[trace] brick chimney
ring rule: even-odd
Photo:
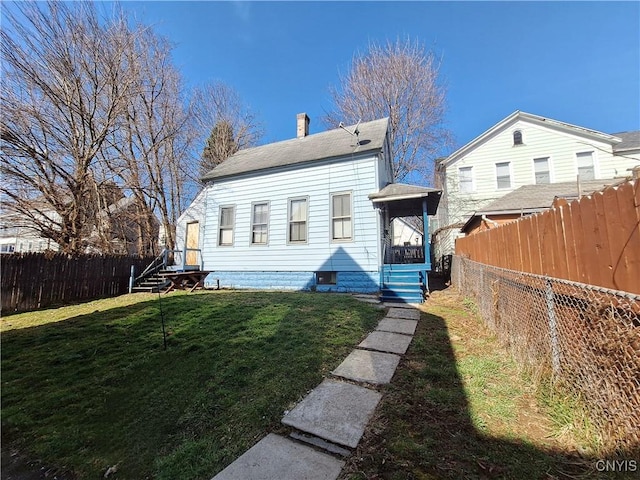
[[[306,137],[309,133],[309,126],[310,120],[306,113],[298,113],[297,116],[297,138],[302,138]]]

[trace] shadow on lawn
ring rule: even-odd
[[[384,398],[357,450],[349,459],[340,478],[345,479],[465,479],[557,479],[632,478],[640,469],[640,458],[631,454],[617,458],[628,461],[616,467],[627,471],[613,473],[600,471],[613,468],[611,463],[605,464],[602,459],[588,457],[548,447],[487,435],[477,429],[478,420],[474,423],[445,320],[440,316],[423,312],[412,344],[403,359],[390,385],[386,389]]]
[[[119,463],[119,473],[111,478],[210,478],[239,455],[260,436],[277,426],[284,410],[317,384],[377,322],[380,311],[355,300],[336,302],[334,295],[302,294],[216,292],[204,294],[170,295],[161,299],[168,335],[168,349],[164,351],[159,302],[154,300],[84,315],[53,324],[6,331],[2,336],[3,387],[2,392],[3,460],[7,460],[7,447],[62,466],[53,472],[60,479],[75,478],[66,471],[73,470],[79,478],[100,478],[108,467]],[[22,474],[6,478],[19,479],[40,478],[23,476],[35,466],[30,463]]]

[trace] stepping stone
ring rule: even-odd
[[[407,335],[414,335],[417,325],[417,320],[411,320],[395,318],[383,318],[379,323],[375,330],[406,334]]]
[[[356,381],[377,384],[385,384],[390,382],[397,367],[400,360],[399,355],[355,349],[332,373],[337,376]]]
[[[415,320],[420,320],[420,312],[414,309],[398,308],[390,308],[386,316],[390,318],[399,318]]]
[[[392,308],[411,309],[417,309],[419,304],[415,303],[392,302],[385,302],[382,304],[386,307]]]
[[[400,354],[404,354],[406,351],[412,339],[411,336],[395,333],[378,331],[373,331],[357,346],[364,348],[384,352]]]
[[[339,475],[344,463],[330,455],[319,452],[315,449],[274,434],[269,434],[251,448],[213,478],[213,480],[298,480],[302,479],[313,480],[335,480]]]
[[[289,436],[294,439],[314,446],[333,454],[339,455],[346,458],[351,455],[351,451],[349,449],[343,448],[339,446],[315,436],[309,435],[304,434],[297,431],[293,431]]]
[[[334,443],[355,448],[363,434],[367,423],[381,398],[381,394],[370,389],[339,381],[325,380],[313,390],[294,408],[284,416],[282,423],[319,437]]]

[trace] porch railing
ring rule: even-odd
[[[184,252],[181,250],[175,250],[163,249],[161,253],[148,265],[142,273],[135,278],[135,281],[137,281],[165,269],[181,269],[182,271],[196,267],[202,270],[202,254],[201,249],[186,248]],[[188,252],[194,252],[197,262],[195,265],[188,265],[186,262]]]
[[[414,246],[396,246],[386,247],[385,252],[385,264],[400,264],[423,263],[425,262],[424,251],[424,246],[420,245]]]

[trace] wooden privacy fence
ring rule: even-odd
[[[1,268],[1,304],[2,314],[25,311],[82,300],[87,300],[126,293],[128,289],[131,265],[139,274],[154,258],[145,258],[109,255],[86,255],[72,257],[59,253],[25,253],[0,256]]]
[[[456,254],[480,263],[518,271],[548,276],[633,293],[640,294],[640,179],[612,186],[569,203],[562,199],[556,201],[552,209],[491,229],[456,240]]]

